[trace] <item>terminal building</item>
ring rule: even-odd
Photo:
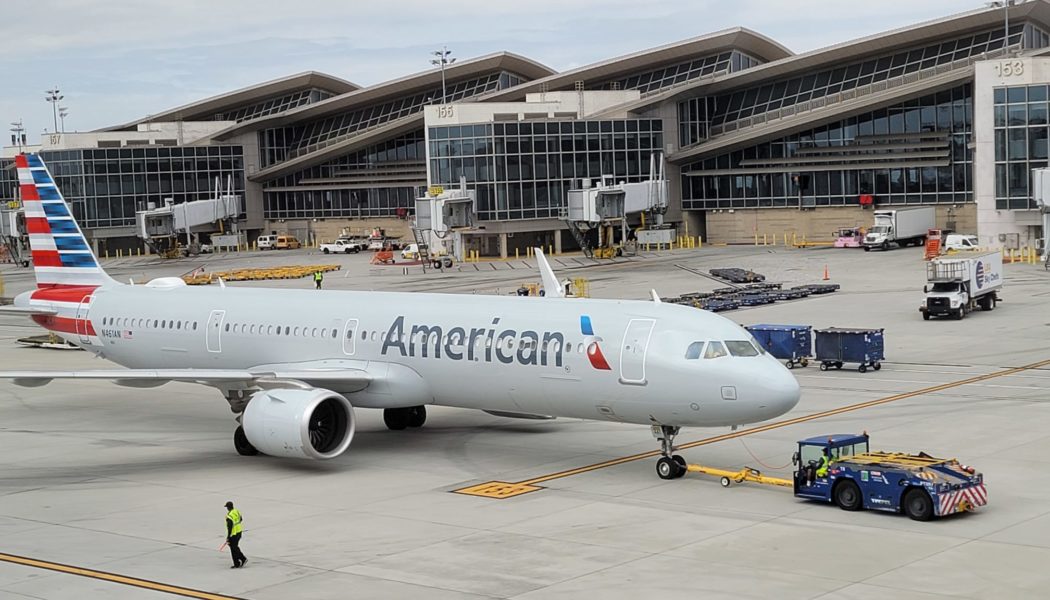
[[[594,182],[635,183],[657,176],[667,179],[667,221],[711,242],[748,242],[757,234],[790,232],[813,240],[828,239],[837,228],[871,225],[871,208],[936,205],[939,227],[979,235],[982,245],[997,247],[1035,246],[1043,231],[1030,171],[1048,166],[1050,62],[1050,1],[1034,0],[1004,8],[976,10],[800,54],[743,27],[714,33],[559,73],[524,57],[502,51],[365,88],[319,72],[303,73],[210,98],[132,122],[89,133],[45,135],[41,150],[91,238],[107,246],[134,244],[135,213],[168,200],[178,203],[211,197],[217,177],[245,198],[239,227],[249,238],[273,230],[317,239],[380,227],[407,234],[418,198],[434,187],[464,186],[472,192],[472,226],[481,254],[503,254],[531,243],[571,248],[573,241],[562,237],[568,191]],[[0,169],[0,197],[14,198],[13,169]]]

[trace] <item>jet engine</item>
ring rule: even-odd
[[[321,389],[277,389],[257,392],[252,396],[243,413],[241,426],[248,441],[259,451],[265,455],[317,459],[329,459],[338,456],[349,447],[355,431],[355,419],[352,405],[345,397],[329,390]]]

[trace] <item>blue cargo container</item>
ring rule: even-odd
[[[788,368],[793,368],[797,365],[807,366],[809,357],[813,356],[811,326],[803,325],[759,324],[745,327],[766,350],[774,357],[785,360]]]
[[[858,369],[862,374],[870,365],[875,371],[881,369],[881,362],[884,358],[884,348],[883,329],[828,328],[815,330],[816,359],[822,362],[820,368],[823,372],[832,367],[840,370],[844,363],[859,363]]]

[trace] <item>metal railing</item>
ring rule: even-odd
[[[968,68],[978,61],[999,57],[1021,49],[1020,44],[941,64],[848,90],[802,102],[756,115],[716,125],[709,127],[707,138],[682,149],[694,147],[715,137],[750,127],[794,116],[830,106],[921,81],[963,68]]]

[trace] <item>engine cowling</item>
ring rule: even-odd
[[[352,405],[345,397],[329,390],[316,388],[307,390],[297,389],[282,389],[261,391],[254,394],[244,410],[241,424],[248,441],[260,452],[266,455],[316,459],[329,459],[338,456],[348,448],[355,432],[355,419]]]

